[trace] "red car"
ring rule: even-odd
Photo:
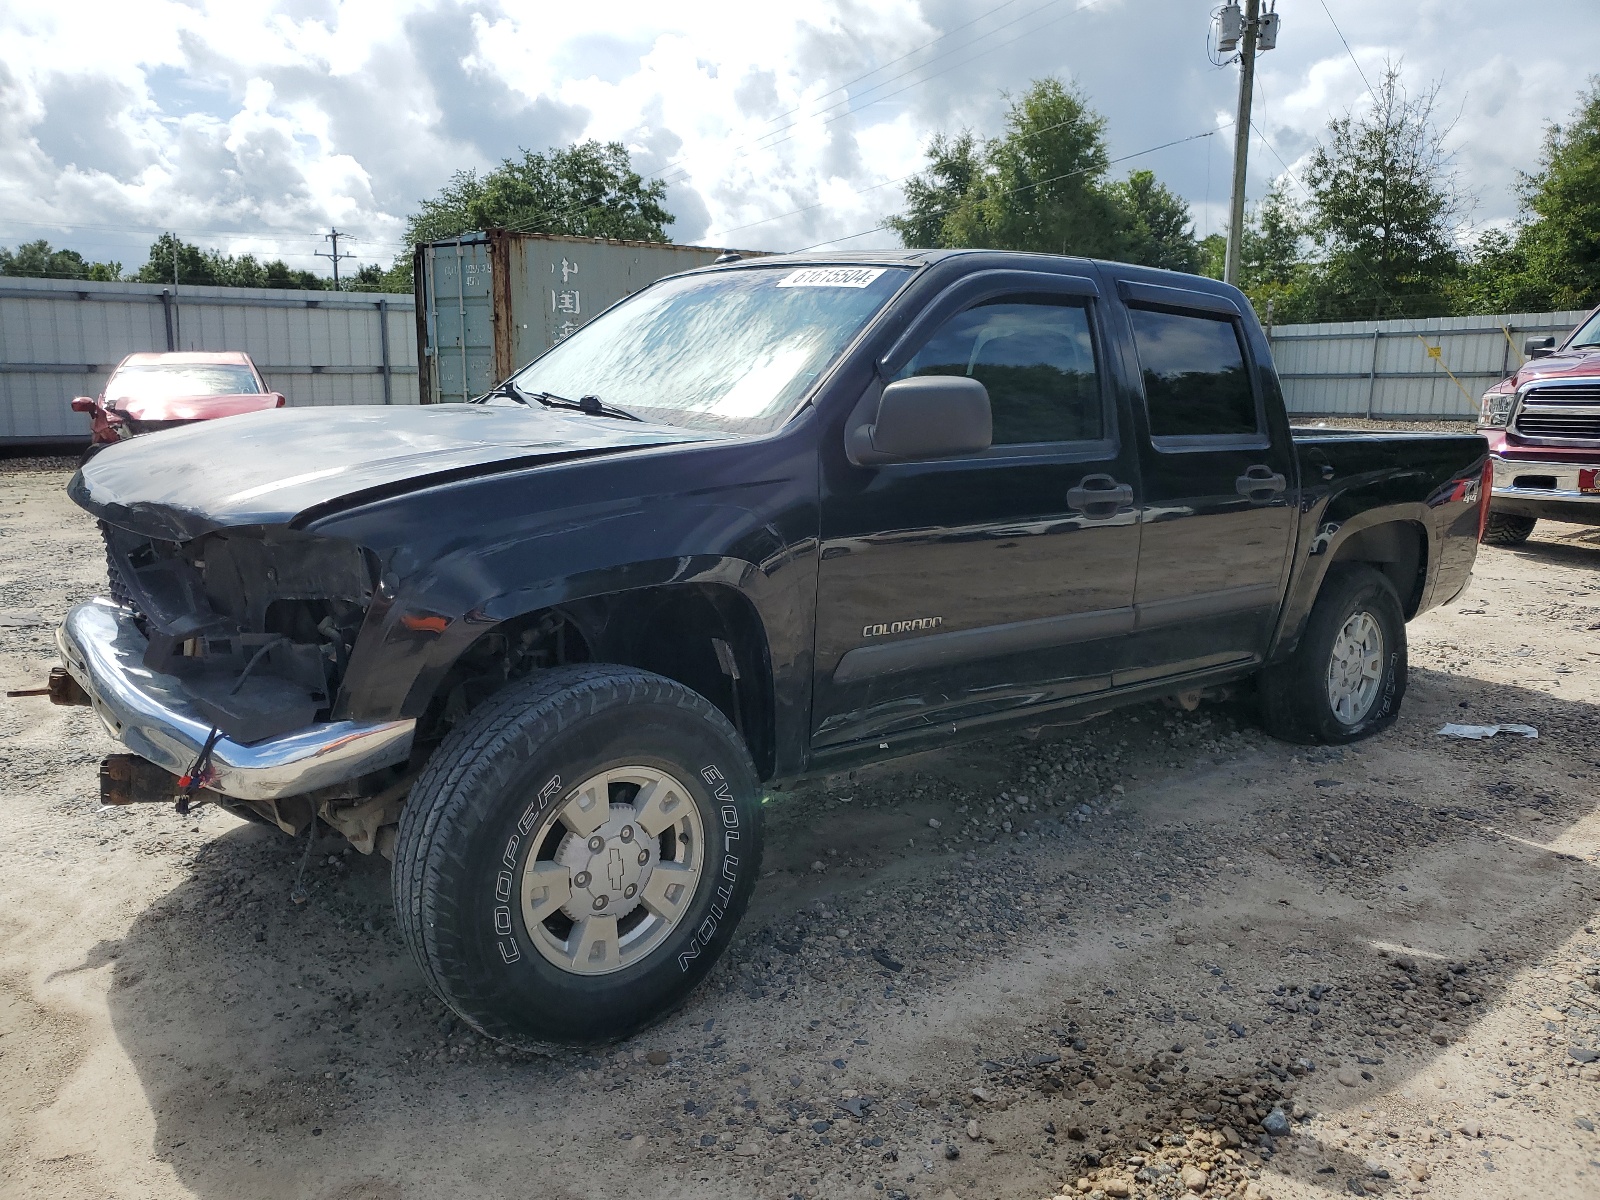
[[[1491,504],[1483,539],[1489,544],[1510,545],[1526,541],[1539,518],[1600,526],[1600,311],[1598,307],[1556,348],[1553,338],[1529,339],[1524,348],[1530,359],[1512,376],[1484,393],[1478,427],[1489,439],[1494,475]]]
[[[90,414],[92,429],[90,455],[103,446],[137,435],[204,420],[284,406],[285,396],[269,391],[249,356],[242,352],[142,352],[128,355],[117,365],[99,399],[80,395],[71,401],[73,411]]]

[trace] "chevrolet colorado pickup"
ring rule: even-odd
[[[1553,338],[1529,339],[1524,347],[1530,358],[1512,376],[1493,387],[1482,398],[1479,426],[1489,440],[1493,470],[1492,503],[1483,541],[1496,545],[1516,545],[1528,540],[1539,518],[1593,525],[1600,524],[1600,310],[1590,312],[1557,348]]]
[[[681,1002],[727,944],[759,872],[763,801],[782,783],[999,729],[1062,723],[1130,703],[1253,680],[1268,729],[1293,741],[1339,744],[1393,723],[1407,685],[1406,621],[1466,587],[1487,510],[1483,437],[1291,430],[1266,341],[1242,293],[1212,280],[1102,262],[1015,253],[918,251],[735,262],[664,279],[628,298],[470,405],[272,411],[174,430],[108,448],[73,477],[70,495],[100,522],[108,551],[109,594],[74,607],[59,630],[61,700],[91,703],[129,754],[101,774],[108,798],[208,799],[312,838],[319,821],[390,858],[398,924],[431,986],[470,1025],[497,1038],[586,1042],[624,1035]]]

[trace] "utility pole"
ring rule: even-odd
[[[1257,53],[1275,49],[1281,19],[1275,10],[1276,0],[1268,0],[1267,11],[1261,12],[1261,0],[1245,0],[1243,14],[1237,0],[1227,0],[1214,14],[1212,28],[1217,50],[1223,54],[1232,54],[1237,50],[1241,69],[1235,123],[1235,139],[1229,227],[1224,264],[1224,281],[1237,286],[1241,256],[1244,219],[1245,192],[1255,60]],[[1225,64],[1213,59],[1214,64],[1220,66]]]
[[[1247,163],[1260,0],[1245,0],[1240,59],[1240,77],[1235,124],[1235,138],[1229,225],[1224,266],[1224,281],[1237,286],[1243,233]]]
[[[339,254],[339,238],[349,236],[342,233],[335,228],[331,228],[330,233],[324,236],[324,241],[332,241],[332,252],[314,252],[315,256],[326,257],[332,259],[334,290],[340,290],[339,264],[341,259],[354,258],[353,254]]]

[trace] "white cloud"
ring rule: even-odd
[[[683,6],[620,0],[601,6],[506,0],[231,0],[102,0],[70,6],[10,5],[0,12],[0,244],[38,237],[136,265],[155,232],[171,227],[204,245],[282,255],[308,268],[330,223],[355,233],[363,258],[386,262],[396,252],[405,214],[459,168],[486,168],[521,145],[536,149],[589,136],[628,143],[641,170],[666,178],[678,236],[775,250],[861,233],[900,205],[899,179],[917,168],[926,138],[937,129],[999,130],[1006,91],[1050,72],[1073,77],[1107,118],[1113,157],[1231,123],[1235,74],[1205,59],[1207,4],[1196,0],[823,0],[807,5],[712,2]],[[1545,124],[1570,112],[1593,57],[1573,50],[1600,44],[1600,10],[1582,0],[1551,0],[1531,27],[1526,13],[1484,0],[1341,0],[1331,6],[1369,80],[1387,56],[1401,60],[1414,87],[1442,79],[1441,110],[1457,118],[1451,142],[1479,224],[1513,217],[1515,172],[1534,166]],[[1331,115],[1359,102],[1365,84],[1319,4],[1284,4],[1279,48],[1262,58],[1256,124],[1290,165],[1301,160]],[[1226,130],[1124,163],[1149,167],[1191,201],[1202,231],[1222,226],[1232,137]],[[1283,168],[1264,143],[1253,147],[1250,193],[1257,197]],[[880,231],[848,245],[890,244]]]

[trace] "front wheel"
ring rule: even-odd
[[[1284,740],[1306,744],[1338,744],[1365,738],[1391,725],[1397,718],[1407,683],[1407,644],[1403,610],[1392,582],[1373,568],[1360,564],[1334,566],[1327,575],[1294,654],[1286,662],[1266,668],[1261,674],[1262,717],[1269,732]]]
[[[403,936],[436,993],[474,1028],[499,1039],[584,1044],[619,1038],[665,1015],[687,996],[728,944],[760,869],[761,827],[757,776],[744,746],[724,716],[703,697],[664,677],[625,667],[594,665],[552,669],[511,685],[458,726],[430,760],[401,816],[393,870],[394,899]]]

